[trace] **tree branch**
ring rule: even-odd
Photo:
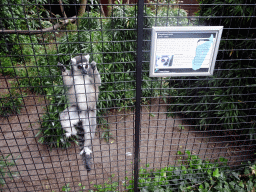
[[[70,18],[65,20],[60,23],[58,23],[51,27],[37,30],[5,30],[7,29],[0,30],[0,34],[22,34],[26,35],[35,34],[39,34],[47,32],[57,32],[57,29],[63,26],[69,24],[67,23],[76,21],[77,17],[75,16],[74,16]]]
[[[88,0],[80,0],[80,6],[78,12],[78,17],[82,17],[84,15],[86,7],[87,1]]]
[[[65,19],[67,19],[67,16],[64,10],[64,6],[63,5],[62,0],[59,0],[59,1],[61,12]]]
[[[99,0],[100,8],[102,13],[104,17],[106,17],[103,7],[101,3],[101,0]]]

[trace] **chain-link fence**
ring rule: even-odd
[[[256,186],[250,180],[255,174],[255,151],[256,73],[255,22],[256,7],[254,0],[197,0],[179,1],[175,0],[161,1],[136,1],[58,0],[1,0],[0,15],[0,63],[1,98],[0,119],[0,183],[2,191],[193,191],[220,191],[229,185],[231,191],[245,190],[254,191]],[[155,26],[224,26],[213,76],[203,77],[168,77],[163,78],[149,77],[151,30]],[[95,70],[99,71],[101,83],[96,84],[99,88],[99,95],[96,109],[82,110],[77,98],[80,92],[89,94],[84,85],[78,85],[78,81],[90,82],[84,79],[91,77],[95,84],[97,74]],[[82,54],[89,54],[90,59],[83,59],[84,66],[76,66],[71,59]],[[77,117],[71,137],[67,134],[71,125],[66,130],[62,123],[64,120],[70,124],[73,116]],[[80,155],[84,142],[91,139],[93,143]],[[64,86],[65,73],[68,69],[70,73],[69,86]],[[86,74],[76,75],[80,68],[87,70]],[[97,127],[94,138],[92,138],[92,126]],[[70,104],[72,94],[77,100]],[[61,114],[67,115],[66,119],[59,119]],[[67,70],[58,66],[58,62],[63,64]],[[97,111],[97,125],[93,124],[95,117]],[[248,183],[241,181],[248,176]],[[98,99],[94,90],[92,97]],[[91,136],[85,137],[83,131]],[[96,67],[90,62],[96,61]],[[96,87],[91,83],[91,89]]]

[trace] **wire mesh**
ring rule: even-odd
[[[255,3],[250,0],[230,4],[229,2],[201,0],[199,5],[195,0],[173,1],[140,1],[140,5],[133,1],[122,1],[22,0],[1,0],[0,7],[0,43],[0,74],[1,94],[0,107],[0,147],[1,157],[0,178],[1,190],[8,191],[156,191],[160,185],[164,190],[179,191],[198,189],[208,171],[223,167],[235,171],[247,166],[255,160],[255,111],[256,107],[255,74]],[[152,26],[203,26],[224,26],[223,33],[213,76],[206,77],[149,78],[151,31]],[[67,106],[68,100],[60,70],[56,63],[61,62],[70,70],[70,59],[77,55],[86,53],[90,55],[90,62],[94,60],[101,75],[101,85],[97,108],[97,128],[96,135],[92,142],[92,170],[87,172],[82,159],[76,136],[67,139],[60,123],[59,115]],[[209,164],[203,171],[200,166]],[[182,172],[188,167],[192,172]],[[192,188],[181,188],[188,185]],[[218,165],[213,163],[219,159]]]

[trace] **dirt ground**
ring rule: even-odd
[[[61,191],[62,187],[68,184],[72,191],[79,191],[78,183],[82,183],[85,187],[85,191],[93,189],[95,184],[111,183],[110,178],[114,181],[119,183],[119,191],[124,191],[125,177],[131,178],[133,169],[134,147],[134,131],[135,115],[133,110],[110,111],[106,118],[110,128],[113,138],[110,142],[100,139],[102,133],[100,129],[93,142],[93,170],[88,173],[85,169],[79,153],[79,147],[74,144],[69,149],[50,149],[45,145],[39,144],[35,136],[39,130],[40,126],[40,119],[45,112],[43,108],[46,104],[43,96],[30,95],[24,98],[25,107],[21,111],[19,115],[8,116],[8,118],[0,117],[0,149],[2,154],[7,154],[11,153],[14,157],[21,155],[16,162],[16,166],[11,168],[12,171],[19,171],[19,175],[12,180],[8,180],[5,186],[3,187],[4,191]],[[215,136],[208,132],[195,130],[190,126],[183,123],[182,118],[167,118],[166,113],[167,109],[165,104],[156,99],[146,106],[142,106],[141,113],[140,150],[140,167],[145,167],[146,164],[150,164],[149,169],[154,168],[160,168],[169,165],[175,165],[177,158],[177,151],[191,150],[192,154],[198,155],[203,159],[215,160],[219,157],[226,157],[229,161],[229,165],[236,164],[249,158],[250,155],[246,146],[242,147],[236,147],[237,143],[226,139],[225,137]],[[1,87],[1,91],[6,91],[6,84],[4,79],[0,79]]]

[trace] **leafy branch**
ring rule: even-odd
[[[56,32],[57,30],[58,29],[66,25],[71,22],[74,22],[78,19],[76,18],[78,17],[74,16],[61,22],[54,25],[54,26],[47,28],[36,30],[5,30],[7,29],[0,30],[0,35],[1,33],[10,34],[19,34],[28,35],[35,34],[39,34],[47,32]]]

